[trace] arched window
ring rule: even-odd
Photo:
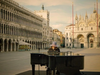
[[[93,30],[93,27],[91,27],[91,30]]]
[[[4,20],[5,18],[5,9],[4,11]]]
[[[9,19],[9,11],[8,13],[8,21]]]
[[[7,10],[6,12],[6,21],[7,19]]]
[[[3,20],[3,9],[1,9],[1,17]]]
[[[9,18],[10,22],[12,20],[11,11],[10,13],[10,20]]]
[[[3,24],[1,25],[2,27],[2,35],[3,33]]]
[[[4,35],[6,32],[6,27],[4,23]]]

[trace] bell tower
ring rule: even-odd
[[[42,10],[44,10],[44,5],[42,5]]]

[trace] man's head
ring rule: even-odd
[[[56,46],[57,48],[57,44],[58,43],[54,42],[50,45],[52,48],[53,50]]]

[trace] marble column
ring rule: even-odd
[[[84,48],[88,48],[88,41],[86,36],[84,39]]]
[[[10,34],[10,26],[8,24],[8,34]]]
[[[42,42],[42,50],[44,48],[44,44]]]
[[[14,51],[16,51],[16,42],[14,42]]]
[[[36,50],[36,42],[34,42],[34,50]]]
[[[6,19],[6,11],[4,11],[4,19]]]
[[[6,43],[7,43],[6,51],[8,52],[8,45],[9,47],[8,38]]]
[[[77,38],[75,38],[74,41],[74,47],[77,47]]]
[[[98,47],[98,38],[96,36],[93,43],[93,47],[95,48]]]
[[[12,41],[11,39],[10,51],[12,51]]]
[[[31,46],[31,50],[33,50],[32,47],[33,47],[32,42],[33,41],[30,42]]]

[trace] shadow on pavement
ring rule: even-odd
[[[32,70],[30,70],[25,72],[17,74],[15,75],[32,75]],[[42,75],[46,75],[46,73],[47,72],[43,71],[38,72],[40,71],[35,71],[35,75],[40,75],[38,74]]]
[[[100,75],[100,72],[82,72],[81,70],[81,75]],[[25,72],[17,74],[15,75],[32,75],[32,70],[30,70]],[[46,72],[44,71],[40,71],[40,74],[39,71],[35,71],[35,75],[46,75]],[[66,75],[64,74],[60,73],[62,74],[59,75]]]

